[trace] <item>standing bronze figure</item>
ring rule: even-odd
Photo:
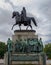
[[[24,6],[23,9],[21,12],[21,14],[18,12],[14,11],[12,15],[12,19],[13,18],[15,17],[16,23],[13,25],[12,30],[15,25],[19,25],[20,31],[21,29],[21,24],[24,24],[22,25],[27,26],[26,31],[30,25],[32,31],[31,21],[33,21],[34,25],[37,26],[37,24],[34,18],[35,17],[27,17],[26,14],[26,10]]]

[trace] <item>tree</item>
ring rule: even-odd
[[[49,43],[45,45],[44,51],[50,60],[51,58],[51,43]]]
[[[4,56],[5,51],[6,53],[6,46],[4,42],[0,42],[0,58],[3,58]]]

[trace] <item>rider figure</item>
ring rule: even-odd
[[[21,12],[21,19],[24,21],[26,21],[26,10],[24,6],[23,9]]]

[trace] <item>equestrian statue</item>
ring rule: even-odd
[[[26,12],[26,10],[24,6],[23,9],[21,12],[21,15],[19,12],[15,11],[12,13],[12,18],[16,17],[15,18],[16,23],[12,26],[12,30],[15,25],[19,25],[20,31],[21,29],[21,24],[24,24],[22,25],[27,26],[26,31],[30,25],[30,27],[32,31],[32,27],[31,22],[33,22],[36,27],[37,25],[37,24],[34,18],[35,17],[27,17]]]

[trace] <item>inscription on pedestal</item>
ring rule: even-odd
[[[30,54],[32,55],[28,54],[19,54],[15,55],[12,55],[12,61],[39,61],[39,55],[35,54],[36,55]]]

